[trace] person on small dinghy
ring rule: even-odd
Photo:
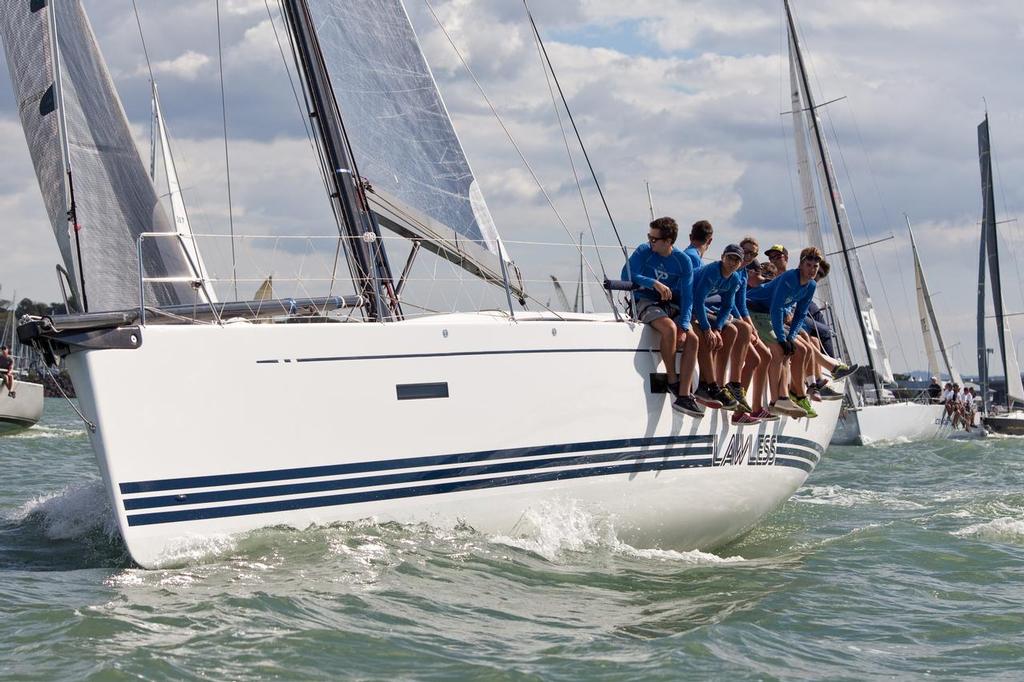
[[[0,349],[0,376],[4,386],[8,392],[8,396],[13,399],[17,397],[13,387],[14,375],[13,369],[14,363],[13,359],[10,355],[10,349],[5,344]]]

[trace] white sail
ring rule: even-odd
[[[172,213],[172,219],[176,230],[180,236],[181,245],[186,255],[189,267],[195,279],[202,281],[205,285],[198,293],[201,302],[212,303],[218,301],[193,233],[186,208],[160,103],[157,85],[153,83],[154,142],[159,144],[163,161]],[[155,169],[155,163],[151,167],[151,174]]]
[[[941,376],[939,357],[936,351],[936,340],[947,372],[954,383],[963,384],[962,378],[950,359],[949,353],[943,342],[937,319],[931,302],[931,298],[910,221],[907,216],[907,224],[914,260],[918,310],[929,370],[932,376]]]

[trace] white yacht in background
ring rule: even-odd
[[[895,382],[875,311],[861,266],[849,219],[838,183],[812,90],[790,0],[783,0],[787,18],[789,44],[792,115],[805,225],[810,243],[826,253],[823,224],[819,217],[818,195],[822,198],[826,223],[834,235],[841,258],[835,262],[831,277],[818,283],[818,297],[833,314],[832,323],[845,355],[853,336],[859,336],[866,362],[858,377],[865,382],[860,385],[852,377],[848,384],[846,405],[831,442],[842,445],[921,440],[945,437],[952,430],[944,416],[944,407],[923,402],[898,402],[884,397],[890,394],[883,385]],[[840,277],[845,279],[843,295],[849,295],[859,335],[843,329],[842,321],[836,314],[834,281]]]
[[[14,360],[14,369],[13,398],[4,385],[0,382],[0,435],[20,431],[34,426],[42,417],[44,406],[44,388],[40,383],[27,381],[25,369],[27,365],[23,352],[28,350],[20,346],[16,332],[15,313],[13,309],[9,313],[4,330],[4,334],[0,335],[0,344],[7,345]]]
[[[672,411],[659,370],[658,342],[609,297],[610,313],[531,312],[512,301],[525,296],[399,0],[284,0],[283,8],[316,138],[326,185],[356,292],[350,296],[257,302],[269,314],[257,315],[255,302],[195,301],[209,283],[160,207],[79,1],[67,0],[31,9],[26,1],[0,0],[0,28],[39,182],[83,313],[23,324],[23,333],[53,361],[62,360],[72,376],[104,482],[128,550],[144,568],[176,561],[183,543],[280,524],[297,527],[370,518],[399,522],[461,520],[484,532],[512,533],[527,510],[558,500],[574,500],[610,517],[620,538],[636,544],[683,549],[712,548],[741,535],[792,495],[821,459],[838,420],[839,403],[823,403],[818,418],[734,426],[721,410],[695,420]],[[504,289],[508,310],[404,315],[403,280],[392,276],[379,230],[382,226],[414,241],[418,247]],[[88,221],[89,229],[68,231],[69,206],[72,221]],[[339,305],[353,312],[342,317],[327,314]]]

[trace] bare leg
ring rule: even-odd
[[[782,396],[785,376],[785,366],[788,360],[779,344],[772,344],[770,351],[771,361],[769,364],[768,373],[770,398],[773,402]]]
[[[679,372],[680,382],[679,395],[683,396],[687,395],[691,395],[693,387],[693,376],[697,361],[700,343],[699,336],[691,329],[682,334],[683,345],[683,349]]]
[[[727,382],[727,364],[731,359],[733,351],[738,341],[738,330],[736,324],[726,324],[722,331],[723,346],[717,352],[715,359],[715,382],[723,387]]]
[[[715,353],[711,348],[710,343],[700,343],[698,351],[698,360],[700,376],[699,381],[703,383],[712,383],[716,381],[715,377],[714,366]]]
[[[757,411],[764,408],[764,394],[767,387],[767,383],[769,370],[772,360],[771,352],[765,344],[758,339],[752,350],[757,359],[752,378],[751,391],[752,398],[751,405],[754,410]]]
[[[806,362],[809,356],[807,348],[798,340],[794,340],[794,346],[795,350],[794,355],[790,364],[790,390],[797,396],[805,396],[806,390],[804,383],[806,375]]]
[[[678,379],[678,375],[676,371],[676,354],[677,332],[676,325],[672,319],[664,317],[654,321],[650,325],[660,336],[660,351],[663,363],[664,363],[669,383],[675,383]]]
[[[742,371],[744,367],[744,359],[750,347],[751,334],[753,333],[752,327],[744,321],[740,320],[736,324],[728,325],[730,327],[734,327],[736,332],[736,339],[729,358],[730,365],[728,378],[729,382],[738,382],[745,386],[749,385],[742,382]]]

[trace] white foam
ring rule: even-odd
[[[792,499],[797,502],[808,504],[826,505],[844,507],[851,507],[863,505],[881,506],[890,509],[900,510],[915,509],[925,509],[924,505],[910,500],[902,499],[892,493],[866,490],[847,489],[841,486],[832,485],[828,486],[807,486],[796,493]]]
[[[38,496],[27,502],[9,516],[13,521],[34,521],[40,524],[46,537],[53,540],[69,540],[82,538],[99,530],[111,538],[119,535],[116,520],[101,481],[95,480],[89,482],[69,485],[59,491]]]
[[[1024,543],[1024,519],[1008,517],[1001,517],[987,522],[975,524],[954,532],[953,535],[960,537],[976,537],[988,540],[1016,543]]]
[[[491,539],[495,542],[522,549],[539,555],[550,561],[555,562],[566,553],[575,553],[603,549],[620,556],[667,562],[678,562],[692,565],[730,563],[746,561],[742,556],[722,557],[698,550],[682,551],[647,548],[636,548],[618,539],[612,519],[605,515],[595,514],[576,501],[559,501],[540,505],[527,511],[516,526],[514,536],[498,536]]]

